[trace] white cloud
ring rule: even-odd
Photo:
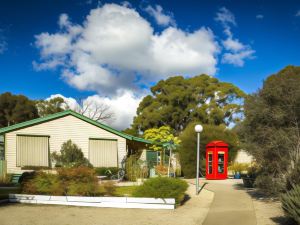
[[[295,15],[296,17],[300,17],[300,10],[298,10]]]
[[[36,36],[36,47],[40,50],[41,58],[39,63],[35,62],[35,68],[40,69],[52,69],[56,67],[61,68],[61,75],[68,84],[81,90],[92,90],[97,92],[102,96],[108,95],[113,96],[122,91],[135,90],[146,82],[153,82],[177,74],[181,74],[187,76],[204,73],[214,75],[216,71],[217,55],[219,48],[212,31],[204,27],[192,32],[187,32],[177,28],[169,26],[160,33],[155,33],[153,28],[148,21],[141,17],[136,10],[118,4],[106,4],[101,7],[91,10],[82,25],[73,24],[66,14],[62,14],[59,19],[60,31],[52,34],[45,32]]]
[[[222,44],[226,51],[222,56],[222,58],[221,62],[223,63],[230,64],[241,67],[245,65],[245,60],[254,58],[254,54],[255,52],[250,45],[244,44],[238,39],[235,38],[231,29],[232,26],[237,26],[237,23],[234,14],[226,8],[222,6],[216,14],[215,20],[220,23],[223,27],[225,36],[226,36],[226,39],[222,41]]]
[[[48,101],[55,98],[59,97],[62,98],[67,105],[63,106],[65,110],[66,109],[69,107],[72,109],[74,109],[80,105],[77,102],[77,100],[71,97],[66,97],[60,94],[52,94],[54,95],[50,95],[50,97],[49,97],[44,100]]]
[[[163,10],[162,6],[158,5],[157,5],[154,7],[148,5],[145,9],[146,12],[154,18],[157,23],[158,24],[164,26],[173,25],[171,26],[176,26],[176,23],[174,19],[173,20],[173,15],[170,13],[166,14]]]
[[[261,14],[257,14],[259,15],[256,15],[256,19],[263,19],[264,17],[265,16]]]
[[[252,59],[255,52],[255,51],[249,48],[242,51],[240,51],[236,53],[225,53],[222,58],[222,63],[226,63],[241,67],[244,66],[245,60],[246,59]]]
[[[236,22],[234,14],[225,7],[221,7],[217,13],[216,14],[215,20],[222,23],[224,25],[237,25]]]
[[[104,104],[102,105],[108,106],[110,111],[114,113],[114,119],[106,121],[105,124],[117,129],[122,130],[129,127],[132,122],[133,118],[136,113],[136,110],[142,97],[138,97],[133,94],[133,92],[127,91],[126,92],[120,93],[116,96],[112,98],[104,97],[97,95],[90,96],[82,100],[84,104],[91,103],[95,103],[99,105]],[[60,94],[55,94],[46,99],[47,100],[57,97],[63,98],[70,108],[74,110],[80,107],[76,99],[70,97],[66,97]],[[93,104],[90,105],[93,106]]]
[[[223,45],[224,46],[226,50],[237,51],[239,51],[245,48],[244,44],[243,44],[237,39],[227,38],[226,40],[222,41]]]

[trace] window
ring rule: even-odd
[[[213,167],[212,169],[213,165],[213,153],[212,152],[208,152],[208,174],[212,174],[212,173]]]
[[[22,166],[20,167],[29,166],[49,166],[49,137],[47,136],[33,136],[17,135],[17,166]]]
[[[224,173],[224,152],[219,152],[218,155],[218,173]]]
[[[98,139],[90,139],[89,142],[89,160],[94,167],[117,167],[118,165],[117,141],[118,140]]]

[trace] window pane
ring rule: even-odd
[[[224,154],[218,154],[218,173],[224,173]]]

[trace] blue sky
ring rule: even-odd
[[[8,91],[17,94],[23,94],[34,99],[46,98],[56,93],[71,98],[92,98],[110,105],[114,111],[125,101],[130,109],[124,117],[115,122],[114,126],[121,128],[128,126],[119,121],[130,120],[140,99],[149,92],[149,87],[160,79],[164,79],[175,74],[190,76],[205,73],[212,75],[223,81],[231,82],[248,93],[256,91],[262,84],[263,79],[288,65],[300,65],[300,1],[187,1],[95,1],[91,0],[83,1],[12,1],[1,1],[0,14],[0,74],[1,78],[0,93]]]

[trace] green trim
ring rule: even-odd
[[[105,140],[114,141],[118,141],[118,139],[108,138],[98,138],[90,137],[89,140]]]
[[[53,114],[43,117],[16,124],[11,126],[5,127],[0,129],[0,134],[4,134],[10,132],[28,127],[46,122],[47,122],[60,118],[70,115],[71,115],[86,122],[103,129],[117,135],[126,139],[144,143],[147,144],[153,144],[153,142],[151,141],[129,135],[98,122],[91,119],[87,117],[75,112],[71,110],[68,110],[64,111]]]
[[[34,134],[15,134],[18,136],[22,136],[35,137],[46,137],[50,138],[50,135],[46,135]]]

